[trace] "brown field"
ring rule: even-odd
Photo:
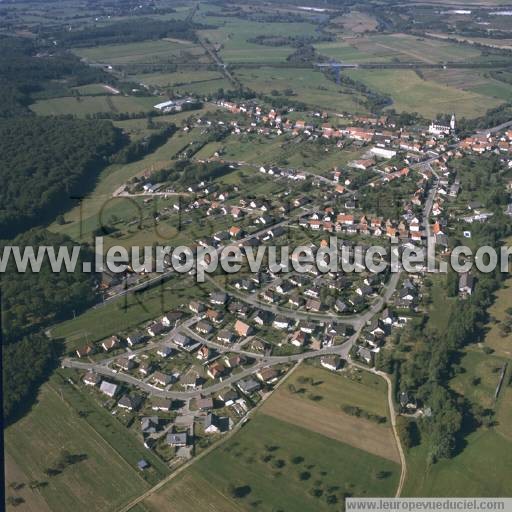
[[[345,32],[362,33],[375,30],[377,26],[377,20],[373,17],[368,15],[368,14],[357,11],[351,11],[350,13],[338,17],[333,20],[333,24],[337,26],[342,26]]]
[[[315,432],[395,462],[400,462],[394,439],[390,428],[376,424],[368,420],[357,418],[335,410],[331,410],[290,394],[284,397],[278,392],[263,405],[261,411],[262,413]]]
[[[26,475],[16,463],[10,454],[6,451],[4,452],[5,464],[5,496],[15,496],[20,497],[25,501],[16,507],[16,510],[23,512],[51,512],[45,500],[38,490],[32,490],[29,486],[25,485],[21,490],[11,490],[7,484],[16,482],[21,483],[21,482],[25,483],[29,480]]]
[[[203,512],[238,512],[242,509],[234,500],[196,472],[189,471],[178,479],[174,480],[171,487],[166,487],[164,492],[160,492],[152,494],[144,501],[144,505],[153,510],[164,510],[167,512],[179,512],[196,510]],[[205,509],[205,495],[208,495],[208,505]]]
[[[444,70],[436,69],[428,69],[421,71],[425,79],[441,83],[441,84],[461,89],[468,89],[479,86],[484,86],[488,84],[489,80],[475,71],[476,70],[456,69],[448,69]]]

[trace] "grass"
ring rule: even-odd
[[[327,505],[327,496],[334,496],[331,500],[341,503],[345,492],[357,496],[390,496],[394,494],[399,472],[398,465],[314,433],[264,415],[258,415],[252,420],[227,444],[211,453],[188,470],[142,503],[150,510],[167,510],[171,512],[191,512],[197,510],[215,510],[226,512],[256,509],[263,512],[279,510],[300,510],[304,512],[318,512],[334,509],[333,505]],[[242,498],[233,498],[230,486],[239,487],[247,494]],[[378,471],[384,472],[385,478],[377,478]],[[311,494],[316,490],[323,495],[317,497]]]
[[[158,285],[151,289],[138,294],[128,294],[123,298],[99,308],[89,310],[74,319],[66,321],[53,327],[50,333],[54,339],[63,339],[70,350],[89,342],[94,343],[114,334],[125,332],[136,327],[141,324],[166,313],[170,310],[194,298],[203,296],[201,289],[197,286],[184,286],[183,279],[171,278],[162,285]]]
[[[49,484],[40,491],[51,511],[98,511],[117,510],[124,503],[145,491],[150,486],[142,478],[132,461],[128,462],[85,420],[78,416],[77,412],[60,393],[56,387],[55,378],[41,388],[36,405],[27,415],[5,431],[5,442],[6,450],[26,476],[28,482],[34,480],[45,481]],[[62,449],[67,449],[72,455],[85,454],[87,459],[66,468],[61,474],[51,477],[45,475],[44,470],[56,462]],[[114,424],[115,420],[104,410],[105,414],[112,423],[111,430],[119,435],[119,431]],[[126,433],[124,442],[129,445],[138,442]],[[141,452],[145,449],[140,444]]]
[[[178,43],[174,40],[156,40],[154,41],[149,41],[121,44],[103,45],[91,48],[77,48],[72,51],[80,57],[88,59],[90,61],[113,65],[124,65],[136,63],[148,63],[160,61],[165,61],[182,56],[187,55],[197,58],[204,55],[204,50],[199,46],[189,42]]]
[[[506,439],[494,430],[485,430],[481,429],[466,437],[467,445],[461,453],[449,460],[443,460],[428,468],[425,463],[427,456],[426,442],[412,449],[407,453],[408,475],[402,496],[406,497],[415,496],[452,496],[461,497],[512,496],[512,486],[510,478],[512,471],[512,441]]]
[[[338,85],[334,82],[327,79],[321,71],[310,69],[291,69],[285,68],[281,69],[263,67],[256,69],[236,69],[236,75],[243,84],[259,93],[268,94],[277,91],[282,94],[287,89],[292,89],[295,94],[289,98],[317,108],[333,111],[363,112],[364,108],[356,102],[358,95],[353,90]]]
[[[500,323],[507,319],[506,310],[511,307],[512,301],[512,280],[510,277],[496,293],[496,299],[494,303],[489,309],[489,315],[497,321],[489,323],[486,327],[487,332],[483,343],[494,350],[497,355],[512,358],[512,334],[502,335],[500,331]]]
[[[310,366],[305,366],[297,370],[289,380],[286,387],[282,387],[263,405],[261,412],[296,426],[299,426],[375,455],[399,463],[399,458],[389,423],[378,424],[370,420],[349,415],[342,411],[342,407],[348,406],[357,407],[368,413],[387,418],[386,386],[383,380],[376,376],[352,369],[348,370],[341,375],[330,372],[324,369]]]
[[[223,60],[228,63],[246,62],[257,63],[271,63],[285,61],[287,56],[296,51],[292,46],[275,47],[260,45],[247,41],[259,35],[267,35],[284,34],[288,36],[307,35],[315,35],[315,25],[311,23],[294,22],[290,23],[260,23],[248,20],[210,17],[205,17],[205,23],[212,24],[218,24],[220,28],[198,31],[204,38],[221,46],[220,54]]]
[[[122,112],[130,113],[149,112],[158,101],[158,98],[150,97],[122,96],[118,95],[114,96],[105,95],[98,96],[62,97],[36,101],[30,108],[37,114],[45,116],[52,115],[66,115],[71,114],[80,117],[84,117],[88,114],[107,112],[115,113]]]
[[[476,117],[484,114],[487,110],[500,104],[499,100],[469,91],[463,91],[431,81],[421,79],[413,70],[351,70],[346,73],[352,78],[360,81],[379,92],[390,96],[393,100],[393,107],[399,112],[405,111],[416,112],[428,117],[434,117],[441,112],[454,112],[460,117]]]
[[[429,318],[428,321],[430,326],[441,333],[446,331],[451,317],[451,311],[457,299],[456,297],[447,297],[446,292],[446,274],[432,275],[428,278],[432,281],[432,286],[430,290],[431,304],[428,314]]]
[[[132,78],[148,85],[165,86],[173,86],[171,87],[185,86],[193,83],[200,82],[209,81],[222,78],[222,74],[216,71],[208,71],[204,70],[200,71],[178,71],[171,73],[156,73],[137,75]]]

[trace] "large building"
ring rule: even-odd
[[[456,128],[456,121],[455,114],[452,115],[449,126],[440,124],[435,121],[431,123],[428,130],[430,134],[437,135],[448,135],[455,132]]]

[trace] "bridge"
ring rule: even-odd
[[[336,82],[339,86],[340,82],[340,72],[341,68],[356,68],[360,66],[357,64],[352,64],[332,61],[328,63],[314,63],[315,67],[324,68],[328,67],[332,69],[336,78]]]

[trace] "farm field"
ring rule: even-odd
[[[484,345],[489,347],[494,350],[496,355],[505,357],[512,358],[512,334],[504,335],[500,332],[500,323],[507,319],[507,315],[506,310],[512,306],[512,279],[509,278],[496,293],[496,299],[494,303],[489,309],[489,316],[496,319],[499,323],[490,322],[486,327],[487,332],[484,341]]]
[[[197,510],[213,510],[225,512],[249,510],[257,503],[259,511],[268,512],[276,510],[300,510],[306,512],[332,510],[332,504],[341,503],[346,492],[356,496],[389,496],[394,494],[400,467],[393,463],[299,427],[293,427],[289,424],[260,413],[246,425],[230,442],[214,451],[145,500],[142,505],[150,511],[164,509],[170,512],[193,512]],[[242,497],[233,497],[234,488]]]
[[[370,35],[354,43],[358,49],[367,53],[391,59],[396,58],[401,61],[416,61],[428,63],[436,63],[448,61],[455,62],[464,62],[477,60],[481,54],[480,49],[463,46],[446,41],[434,39],[416,37],[406,34],[398,34],[378,35]]]
[[[385,382],[377,376],[369,375],[362,375],[360,371],[347,370],[343,375],[332,374],[328,370],[305,366],[294,373],[287,387],[280,388],[262,407],[261,412],[281,420],[321,434],[399,464],[399,458],[391,428],[389,423],[378,424],[370,420],[348,415],[341,410],[342,406],[358,407],[366,412],[386,418],[388,414],[386,405],[387,401]]]
[[[105,112],[116,113],[120,112],[133,113],[146,112],[151,110],[154,104],[158,103],[158,98],[154,97],[145,97],[109,95],[97,96],[62,97],[36,101],[30,108],[38,115],[60,115],[71,114],[80,117],[84,117],[88,114]]]
[[[204,56],[204,50],[199,46],[193,43],[187,41],[179,42],[169,39],[120,44],[104,45],[91,48],[77,48],[72,51],[80,57],[95,62],[112,65],[124,65],[136,63],[148,63],[162,61],[170,61],[173,59],[189,56],[196,58]]]
[[[42,387],[38,397],[38,401],[31,411],[14,425],[5,431],[5,445],[9,455],[26,478],[26,484],[32,480],[46,481],[47,485],[40,488],[39,492],[51,511],[73,510],[78,511],[115,511],[125,502],[141,493],[149,487],[133,465],[128,464],[124,458],[83,419],[76,412],[61,396],[55,386],[55,377],[51,382]],[[49,477],[43,471],[56,462],[62,450],[66,450],[73,455],[82,455],[82,460],[64,469],[61,474]],[[27,491],[21,491],[22,495],[31,493]]]
[[[142,74],[131,77],[133,79],[148,85],[179,87],[185,87],[198,82],[202,82],[218,80],[223,78],[223,76],[220,72],[203,70],[197,71],[190,71],[178,71],[171,73],[156,73]]]
[[[220,53],[223,60],[228,63],[247,62],[264,64],[285,61],[287,56],[296,50],[290,46],[273,47],[249,42],[248,40],[257,36],[266,35],[286,34],[287,36],[306,35],[315,35],[315,24],[302,22],[290,23],[260,23],[239,19],[235,20],[208,16],[204,18],[207,23],[218,23],[221,28],[203,30],[199,31],[200,35],[215,44],[221,45]]]
[[[425,444],[412,448],[406,454],[408,469],[408,475],[402,496],[406,497],[419,496],[458,496],[462,497],[473,496],[483,497],[488,496],[512,496],[512,484],[509,477],[512,467],[512,440],[508,440],[494,430],[479,429],[468,436],[465,440],[467,444],[462,452],[451,459],[439,461],[431,467],[426,467],[427,452]]]
[[[413,70],[349,70],[346,75],[360,81],[379,92],[390,96],[393,100],[392,107],[399,112],[403,111],[418,112],[427,117],[434,117],[440,112],[451,111],[455,112],[457,116],[470,118],[482,115],[489,109],[497,106],[502,102],[494,98],[467,91],[463,91],[434,82],[421,79]]]
[[[243,84],[259,93],[270,94],[274,91],[281,93],[288,89],[292,89],[294,93],[289,99],[301,102],[313,107],[341,112],[346,111],[362,113],[365,109],[356,103],[357,93],[345,87],[340,86],[329,80],[319,71],[308,69],[279,69],[263,67],[256,69],[236,69],[235,74]]]
[[[447,86],[480,94],[508,101],[512,98],[512,92],[510,86],[501,81],[488,77],[487,72],[470,69],[450,69],[442,70],[424,69],[422,74],[426,80],[437,82]]]

